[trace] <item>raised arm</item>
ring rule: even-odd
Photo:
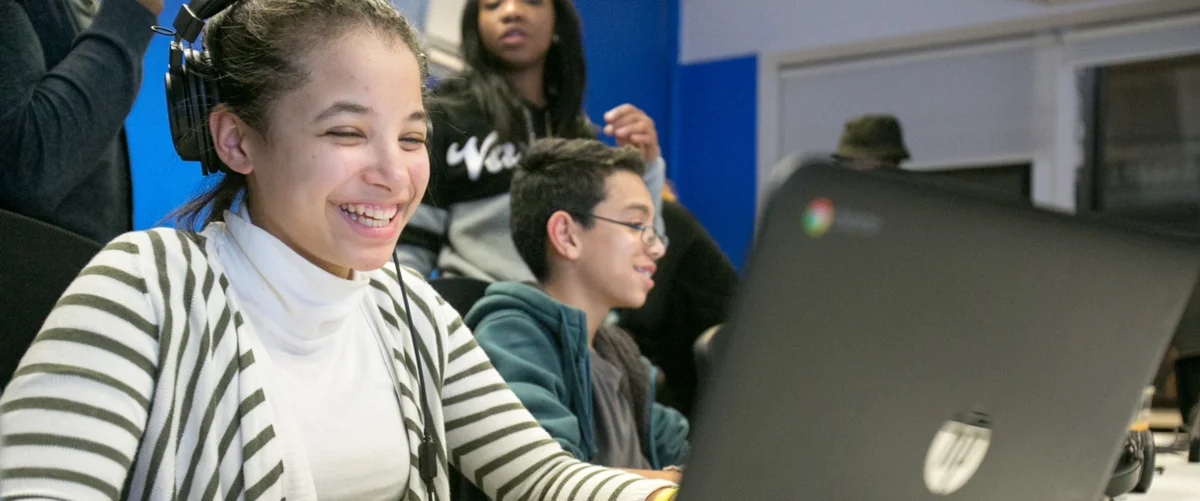
[[[134,0],[105,0],[91,26],[72,40],[40,39],[25,9],[14,0],[0,0],[0,90],[0,160],[0,206],[20,207],[22,212],[37,218],[46,218],[61,204],[66,196],[92,175],[98,158],[117,136],[134,102],[142,77],[142,58],[150,41],[155,14]],[[48,2],[27,2],[33,8],[49,13]],[[60,59],[53,67],[46,67],[45,59]]]

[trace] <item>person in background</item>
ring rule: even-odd
[[[50,223],[102,243],[132,229],[132,206],[129,161],[123,124],[139,89],[142,73],[142,59],[153,34],[151,28],[163,6],[162,0],[105,0],[97,6],[96,0],[46,0],[32,1],[0,0],[0,203],[0,208]]]
[[[678,473],[660,470],[683,463],[688,447],[688,422],[681,414],[654,401],[654,369],[625,331],[604,321],[613,308],[641,306],[654,285],[655,263],[663,255],[665,240],[651,225],[655,208],[640,177],[645,166],[634,148],[612,149],[595,140],[546,139],[536,142],[520,162],[512,187],[512,229],[520,254],[538,280],[534,284],[503,282],[493,284],[464,319],[493,365],[541,425],[575,458],[595,464],[630,469],[642,475],[678,480]]]
[[[737,272],[724,253],[696,218],[680,202],[667,185],[663,192],[663,217],[671,246],[657,263],[658,269],[654,276],[656,284],[641,307],[620,310],[618,324],[632,335],[645,355],[662,370],[665,380],[657,400],[691,418],[698,388],[698,372],[693,349],[698,337],[706,330],[727,320],[738,281]]]
[[[837,149],[832,156],[844,166],[859,170],[884,169],[899,169],[901,162],[912,158],[904,142],[902,128],[896,116],[885,114],[869,114],[853,118],[846,122]]]
[[[458,77],[447,79],[434,90],[431,111],[433,126],[429,146],[432,165],[429,192],[403,236],[397,251],[402,263],[427,275],[436,270],[441,276],[474,278],[485,281],[531,281],[534,277],[517,252],[509,231],[509,190],[513,169],[524,151],[536,138],[596,138],[597,131],[582,112],[586,73],[578,14],[569,0],[467,0],[461,23],[463,57],[468,69]],[[652,194],[656,211],[660,208],[659,193],[666,173],[654,121],[634,105],[623,104],[605,113],[602,133],[615,138],[617,146],[636,146],[646,167],[643,179]],[[662,232],[661,218],[654,225]]]
[[[905,143],[901,124],[895,116],[888,114],[866,114],[849,119],[844,125],[837,149],[831,155],[826,152],[811,150],[793,152],[780,160],[772,170],[763,188],[762,200],[769,200],[795,172],[805,164],[816,163],[831,159],[842,167],[858,170],[877,170],[901,171],[900,164],[912,157]]]
[[[2,499],[107,500],[240,499],[450,500],[449,469],[456,466],[493,500],[667,501],[674,497],[675,484],[578,462],[541,428],[493,368],[457,314],[415,271],[389,266],[397,240],[423,197],[428,179],[427,120],[422,91],[426,65],[416,32],[386,0],[239,0],[208,21],[203,41],[212,59],[195,70],[220,82],[222,101],[195,127],[211,134],[221,174],[217,184],[181,209],[179,229],[160,228],[124,234],[107,245],[71,284],[44,325],[0,399],[0,493]],[[198,234],[189,231],[202,217],[206,224]]]
[[[849,119],[844,125],[836,151],[830,155],[826,150],[822,151],[810,150],[794,152],[781,159],[772,170],[763,188],[763,200],[769,200],[800,166],[812,162],[817,163],[831,158],[840,166],[857,170],[874,170],[879,169],[899,171],[901,163],[912,157],[905,143],[901,124],[895,116],[888,114],[866,114]]]

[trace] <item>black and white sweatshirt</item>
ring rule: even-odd
[[[512,124],[511,130],[532,131],[525,140],[504,142],[482,107],[472,99],[465,98],[466,88],[460,79],[446,81],[435,90],[431,105],[433,131],[428,143],[431,165],[430,182],[422,203],[403,232],[397,250],[401,263],[427,276],[436,269],[444,276],[463,276],[489,281],[534,281],[534,277],[518,253],[511,237],[510,222],[510,183],[521,154],[534,140],[555,135],[547,125],[546,112],[527,103],[518,117],[524,123]],[[656,208],[655,228],[664,233],[661,215],[661,191],[665,178],[665,162],[661,157],[647,164],[644,179]]]

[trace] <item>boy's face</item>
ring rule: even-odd
[[[580,256],[575,264],[580,267],[581,275],[598,298],[605,300],[613,308],[636,308],[642,306],[654,283],[651,277],[656,269],[655,263],[665,252],[664,245],[656,240],[652,246],[645,243],[653,233],[654,209],[648,190],[640,177],[628,171],[618,171],[606,178],[606,198],[593,209],[594,221],[593,228],[582,230]],[[645,233],[616,222],[646,227]]]

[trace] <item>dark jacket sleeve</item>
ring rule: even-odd
[[[689,224],[693,226],[696,236],[681,257],[679,266],[682,280],[678,281],[678,292],[686,297],[691,303],[689,320],[694,327],[694,334],[689,341],[694,342],[696,336],[709,327],[725,322],[730,310],[738,279],[736,271],[725,254],[712,239],[704,228],[689,214]]]
[[[46,56],[30,16],[15,0],[0,0],[0,167],[0,206],[18,207],[33,217],[47,217],[97,166],[97,160],[117,136],[135,99],[141,80],[141,62],[150,40],[155,16],[134,0],[105,0],[91,26],[80,34],[62,60],[47,67]],[[71,36],[70,26],[59,28],[63,36]]]

